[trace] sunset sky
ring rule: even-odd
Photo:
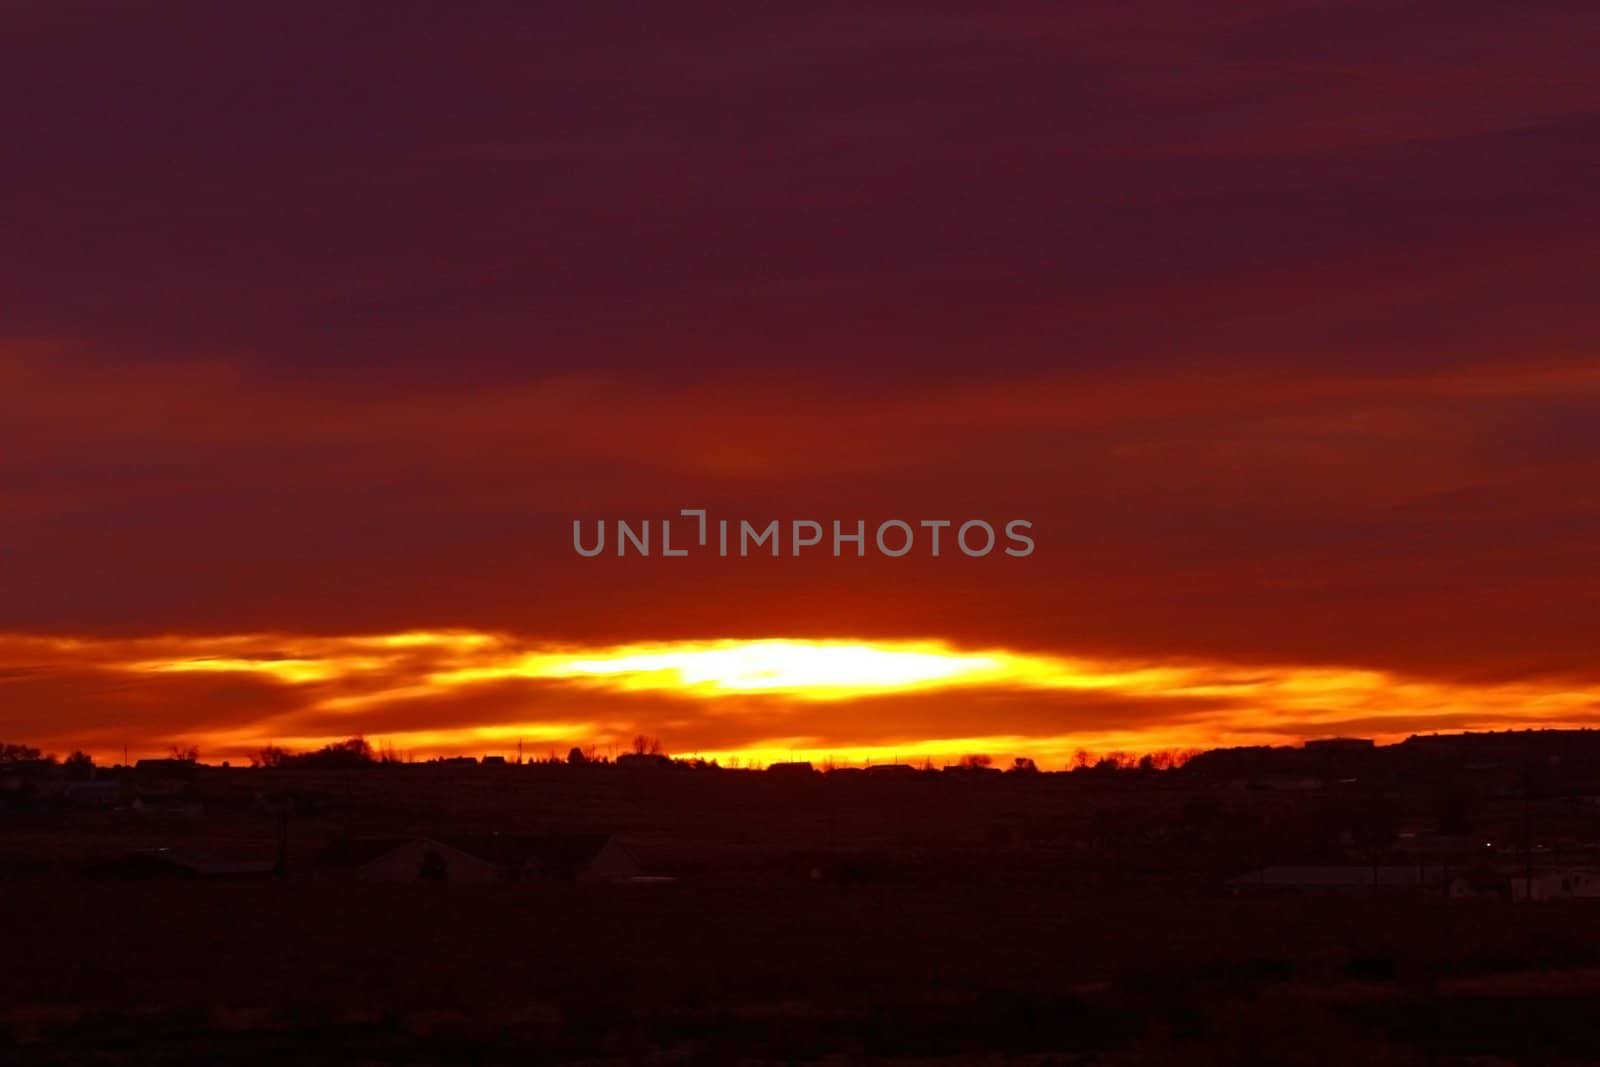
[[[0,59],[0,739],[121,759],[194,744],[208,761],[362,735],[416,755],[608,748],[653,734],[673,753],[733,759],[939,760],[977,751],[1062,766],[1077,749],[1130,751],[1541,725],[1596,725],[1600,692],[1600,8],[1584,1],[1432,0],[942,4],[340,4],[21,0],[6,7]],[[666,519],[691,506],[734,520],[1030,519],[1032,556],[579,558],[571,521]]]

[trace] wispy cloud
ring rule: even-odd
[[[860,759],[891,752],[946,753],[979,744],[1024,754],[1058,754],[1076,747],[1187,747],[1311,736],[1357,721],[1388,736],[1430,729],[1587,722],[1600,707],[1600,685],[1559,677],[1480,683],[1352,667],[1188,661],[1146,662],[988,648],[961,648],[939,640],[901,641],[764,639],[659,642],[593,646],[539,644],[501,633],[451,630],[336,636],[273,634],[120,639],[0,636],[0,680],[45,676],[121,678],[124,692],[158,692],[177,679],[208,677],[267,687],[280,697],[267,715],[182,733],[213,751],[240,754],[269,743],[319,744],[356,732],[378,734],[424,751],[450,751],[517,740],[577,743],[639,730],[671,736],[674,725],[699,751],[757,758],[797,748]],[[883,715],[874,738],[874,709],[923,701],[934,709],[958,698],[967,703],[966,730],[926,713],[921,735],[895,716]],[[51,735],[78,744],[106,734],[106,723],[76,727],[69,714],[54,717]],[[1082,717],[1087,701],[1115,701],[1121,716]],[[536,703],[535,713],[484,712],[493,701],[515,709]],[[157,734],[160,724],[132,722],[128,728]],[[131,717],[149,707],[143,700],[128,705]]]

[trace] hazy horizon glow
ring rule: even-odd
[[[38,741],[113,755],[124,745],[193,744],[218,758],[247,756],[269,743],[304,749],[360,734],[422,756],[512,746],[624,746],[635,733],[657,734],[672,752],[760,762],[793,756],[854,762],[900,757],[953,757],[974,749],[1057,762],[1080,747],[1093,751],[1208,747],[1236,743],[1287,742],[1362,726],[1361,732],[1387,738],[1428,730],[1586,723],[1600,705],[1600,683],[1552,677],[1480,683],[1336,666],[1179,661],[1155,663],[986,648],[958,648],[945,641],[734,639],[589,646],[539,644],[506,634],[466,631],[411,631],[347,636],[267,634],[117,640],[0,635],[0,670],[15,678],[92,681],[91,690],[115,692],[130,715],[116,726],[76,727],[65,716]],[[194,692],[173,684],[205,678],[264,707],[262,713],[222,726],[167,724],[167,700],[193,703]],[[887,700],[894,708],[965,706],[991,729],[918,736],[897,721],[873,721]],[[1106,700],[1125,706],[1128,725],[1082,714],[1082,702]]]

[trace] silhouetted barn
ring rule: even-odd
[[[366,881],[440,881],[460,883],[494,883],[544,879],[571,882],[623,881],[638,875],[635,861],[609,834],[533,835],[490,834],[403,838],[359,839],[337,843],[324,853],[318,865],[325,873],[346,872]]]

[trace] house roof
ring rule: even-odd
[[[533,835],[487,833],[449,835],[352,839],[336,842],[323,852],[320,862],[327,867],[362,867],[400,848],[418,841],[432,842],[499,866],[519,869],[530,866],[542,873],[557,875],[575,874],[591,863],[612,840],[609,834],[555,834]]]
[[[155,848],[135,851],[91,865],[86,872],[94,876],[130,878],[173,877],[207,877],[218,878],[269,875],[276,867],[275,860],[261,853],[215,852],[192,848],[179,849]]]
[[[330,867],[358,867],[363,866],[417,839],[416,837],[374,837],[370,838],[351,838],[336,840],[322,850],[318,857],[318,865]]]
[[[443,843],[470,855],[506,866],[532,866],[544,873],[576,873],[595,859],[611,840],[608,834],[569,834],[525,835],[481,834],[477,835],[453,835],[441,839]]]

